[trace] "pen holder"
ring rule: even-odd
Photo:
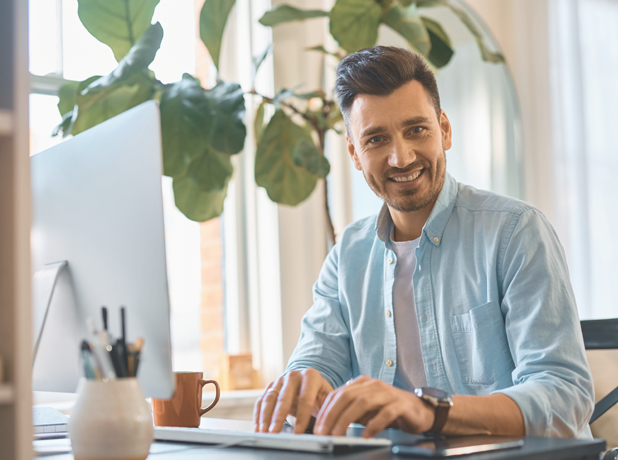
[[[148,456],[154,433],[151,410],[136,378],[123,378],[107,381],[82,379],[79,388],[79,398],[71,413],[68,428],[75,460],[143,460]]]

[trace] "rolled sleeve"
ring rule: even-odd
[[[581,329],[564,253],[554,230],[541,213],[533,208],[529,208],[514,219],[512,232],[505,245],[502,270],[503,276],[501,309],[504,317],[508,341],[515,367],[512,373],[514,386],[496,391],[507,395],[517,403],[523,415],[527,435],[537,436],[578,437],[589,433],[588,423],[594,407],[594,395],[592,379],[585,354]]]
[[[339,302],[338,272],[339,247],[337,244],[329,254],[322,268],[318,279],[313,288],[313,296],[314,304],[303,317],[301,325],[301,334],[297,345],[289,361],[286,372],[311,368],[320,372],[333,388],[339,387],[352,377],[350,350],[350,333]]]

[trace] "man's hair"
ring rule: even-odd
[[[364,94],[382,96],[387,96],[404,85],[414,80],[419,82],[426,91],[439,119],[441,111],[439,93],[435,77],[421,56],[402,48],[386,46],[376,46],[363,49],[344,58],[337,67],[335,89],[342,114],[349,134],[349,115],[351,107],[357,95]]]

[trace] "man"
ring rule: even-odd
[[[269,386],[254,407],[255,431],[279,433],[287,416],[295,416],[295,433],[303,433],[315,416],[314,434],[344,435],[350,422],[365,424],[363,436],[370,437],[391,426],[413,433],[534,435],[539,436],[590,437],[588,422],[594,406],[593,389],[563,250],[553,229],[541,213],[525,202],[458,184],[446,171],[446,152],[451,146],[451,125],[440,104],[435,78],[419,56],[397,47],[373,47],[346,57],[337,68],[336,90],[347,129],[347,151],[371,188],[385,203],[379,215],[348,226],[326,260],[314,288],[314,304],[303,319],[301,336],[284,375]]]

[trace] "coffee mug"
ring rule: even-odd
[[[199,427],[200,423],[200,417],[213,408],[218,402],[220,395],[220,389],[216,380],[203,380],[203,372],[180,372],[175,374],[176,389],[171,399],[152,399],[154,418],[154,425],[159,426]],[[213,402],[207,408],[202,408],[202,393],[203,387],[207,384],[214,384],[216,391],[216,396]]]

